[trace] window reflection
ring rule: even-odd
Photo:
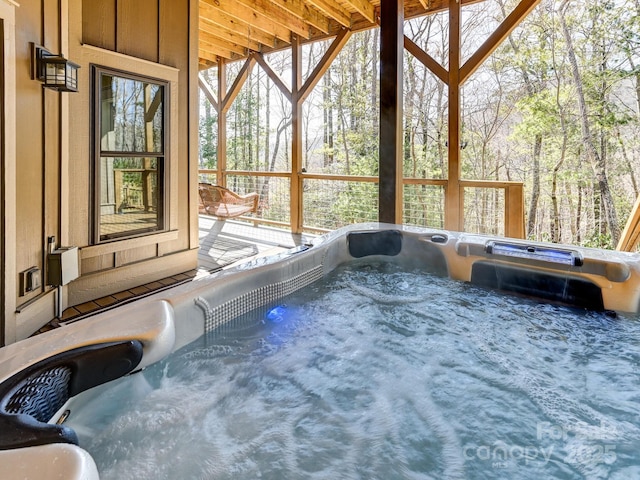
[[[157,230],[160,225],[158,213],[158,178],[157,159],[123,158],[108,158],[101,158],[101,211],[100,234],[102,239],[118,236],[124,233]]]
[[[101,241],[163,229],[164,135],[164,123],[165,85],[142,79],[125,77],[100,70],[97,75],[99,96],[98,108],[99,151],[96,178],[97,198],[99,203],[97,235]]]

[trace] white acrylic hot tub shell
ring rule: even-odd
[[[98,470],[92,457],[84,450],[76,445],[66,444],[51,444],[42,446],[0,451],[1,479],[4,480],[99,480]]]
[[[0,349],[0,382],[31,365],[61,352],[86,345],[122,340],[140,340],[143,344],[143,358],[138,368],[142,368],[163,358],[173,350],[175,343],[175,326],[173,309],[168,301],[157,300],[140,303],[134,303],[70,325],[27,339]],[[79,446],[68,444],[51,444],[10,450],[0,450],[0,479],[8,480],[95,480],[99,478],[95,463],[89,454]]]
[[[351,232],[372,232],[392,229],[402,232],[404,238],[399,260],[417,266],[425,256],[425,250],[440,250],[446,259],[448,275],[455,280],[470,281],[473,263],[479,261],[493,261],[497,263],[508,263],[509,259],[492,258],[484,249],[489,237],[395,225],[373,223],[350,226],[319,238],[309,250],[263,258],[163,291],[129,304],[0,349],[0,382],[30,365],[51,356],[77,347],[104,342],[133,339],[142,341],[144,353],[139,369],[154,363],[173,351],[200,337],[205,331],[209,319],[217,309],[233,304],[235,308],[250,308],[254,298],[262,298],[262,288],[283,284],[308,272],[328,273],[342,263],[351,260],[347,236]],[[95,464],[86,451],[74,445],[56,444],[0,452],[2,479],[46,480],[63,478],[67,480],[99,479]],[[562,267],[567,275],[578,275],[598,285],[602,290],[605,307],[614,310],[637,311],[640,300],[640,255],[570,247],[580,252],[585,259],[585,268]],[[539,272],[564,273],[553,266],[546,266],[535,261],[517,260],[518,264]]]

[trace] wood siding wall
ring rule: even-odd
[[[167,163],[169,195],[175,199],[168,214],[171,234],[151,235],[149,239],[115,242],[112,248],[91,248],[89,232],[85,224],[71,224],[72,243],[81,246],[82,278],[69,287],[69,304],[76,304],[95,298],[98,292],[108,294],[161,278],[172,272],[186,271],[197,266],[197,229],[192,229],[192,221],[197,225],[197,213],[190,203],[190,162],[197,166],[197,142],[191,149],[189,139],[193,128],[197,133],[197,75],[194,88],[190,73],[191,62],[197,63],[197,39],[190,38],[197,30],[197,9],[192,12],[194,2],[187,0],[72,0],[82,3],[80,22],[82,26],[80,37],[82,44],[125,55],[133,62],[137,59],[141,60],[138,70],[145,71],[145,61],[178,69],[178,91],[170,100],[178,107],[178,115],[173,121],[170,141],[175,153]],[[84,190],[83,198],[79,198],[79,203],[89,206],[91,193],[82,180],[75,180],[79,190]],[[86,115],[87,104],[81,101],[71,109],[78,108]],[[142,268],[139,263],[156,259],[156,266],[146,265]],[[186,256],[166,258],[181,252],[191,252]],[[149,65],[149,75],[153,76],[153,66]],[[80,171],[90,174],[86,167],[81,167]],[[77,146],[83,151],[87,151],[84,146]],[[192,98],[195,94],[195,108]]]
[[[55,236],[57,246],[80,246],[81,276],[63,289],[63,307],[77,304],[197,267],[197,206],[189,190],[197,181],[197,111],[198,97],[197,74],[197,0],[27,0],[16,8],[16,163],[15,280],[19,282],[20,272],[34,266],[40,269],[43,281],[39,288],[24,295],[16,287],[16,318],[6,320],[7,342],[24,337],[54,317],[55,290],[46,284],[47,237]],[[172,94],[171,102],[179,106],[171,137],[174,153],[169,160],[167,183],[171,189],[170,231],[141,239],[115,242],[107,248],[91,246],[90,228],[92,220],[89,100],[91,96],[87,64],[82,66],[79,93],[62,93],[42,88],[42,83],[31,79],[30,42],[41,45],[55,53],[60,52],[73,61],[82,61],[83,44],[124,55],[140,69],[168,66],[177,72],[177,88]]]
[[[41,83],[31,79],[31,42],[41,45],[57,53],[61,50],[62,40],[60,16],[66,0],[39,0],[22,3],[16,10],[16,98],[17,102],[16,123],[16,191],[15,195],[16,215],[15,227],[16,255],[15,279],[19,288],[10,294],[15,295],[18,314],[22,324],[15,325],[19,320],[6,318],[7,343],[20,337],[54,312],[52,290],[45,285],[46,267],[47,237],[54,236],[60,239],[60,162],[61,130],[60,119],[63,100],[59,94],[51,90],[44,90]],[[42,286],[22,295],[19,287],[20,273],[32,267],[40,268]],[[13,233],[9,227],[7,234]]]

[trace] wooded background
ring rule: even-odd
[[[528,239],[614,248],[639,192],[640,157],[640,0],[544,0],[462,88],[461,179],[525,182],[525,231]],[[377,29],[354,34],[304,105],[304,170],[337,175],[377,176],[378,171],[379,33]],[[290,104],[261,68],[255,67],[227,116],[227,170],[285,172],[290,168]],[[447,87],[405,50],[404,119],[404,178],[447,179]],[[326,229],[357,221],[377,220],[376,184],[364,182],[330,182],[318,180],[305,183],[305,223]],[[466,59],[516,6],[514,0],[494,0],[463,8],[462,59]],[[441,228],[443,223],[443,187],[426,185],[404,185],[405,223]],[[448,19],[447,12],[405,22],[405,34],[446,68],[448,56]],[[504,200],[496,190],[480,189],[465,198],[465,230],[499,234]],[[275,177],[258,177],[229,187],[261,192],[263,216],[287,221],[287,187]],[[217,168],[216,112],[202,95],[200,134],[200,168]],[[282,51],[265,56],[272,69],[290,86],[290,52]],[[330,44],[329,40],[304,46],[305,76],[310,73]],[[227,84],[231,84],[243,63],[238,61],[227,66]],[[216,68],[200,73],[215,92]]]

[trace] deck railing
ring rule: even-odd
[[[199,169],[200,181],[221,184],[241,194],[257,191],[260,196],[258,212],[251,220],[255,222],[291,228],[291,210],[299,209],[302,224],[300,230],[310,232],[326,232],[352,223],[378,221],[378,177],[322,174],[306,172],[299,174],[301,185],[299,199],[291,199],[291,173],[229,170],[224,173],[214,169]],[[461,204],[450,208],[460,208],[462,221],[459,230],[473,233],[492,234],[516,238],[524,238],[524,191],[522,182],[464,180],[459,182]],[[444,228],[445,210],[445,194],[448,187],[446,179],[404,178],[403,183],[403,224],[439,228]]]

